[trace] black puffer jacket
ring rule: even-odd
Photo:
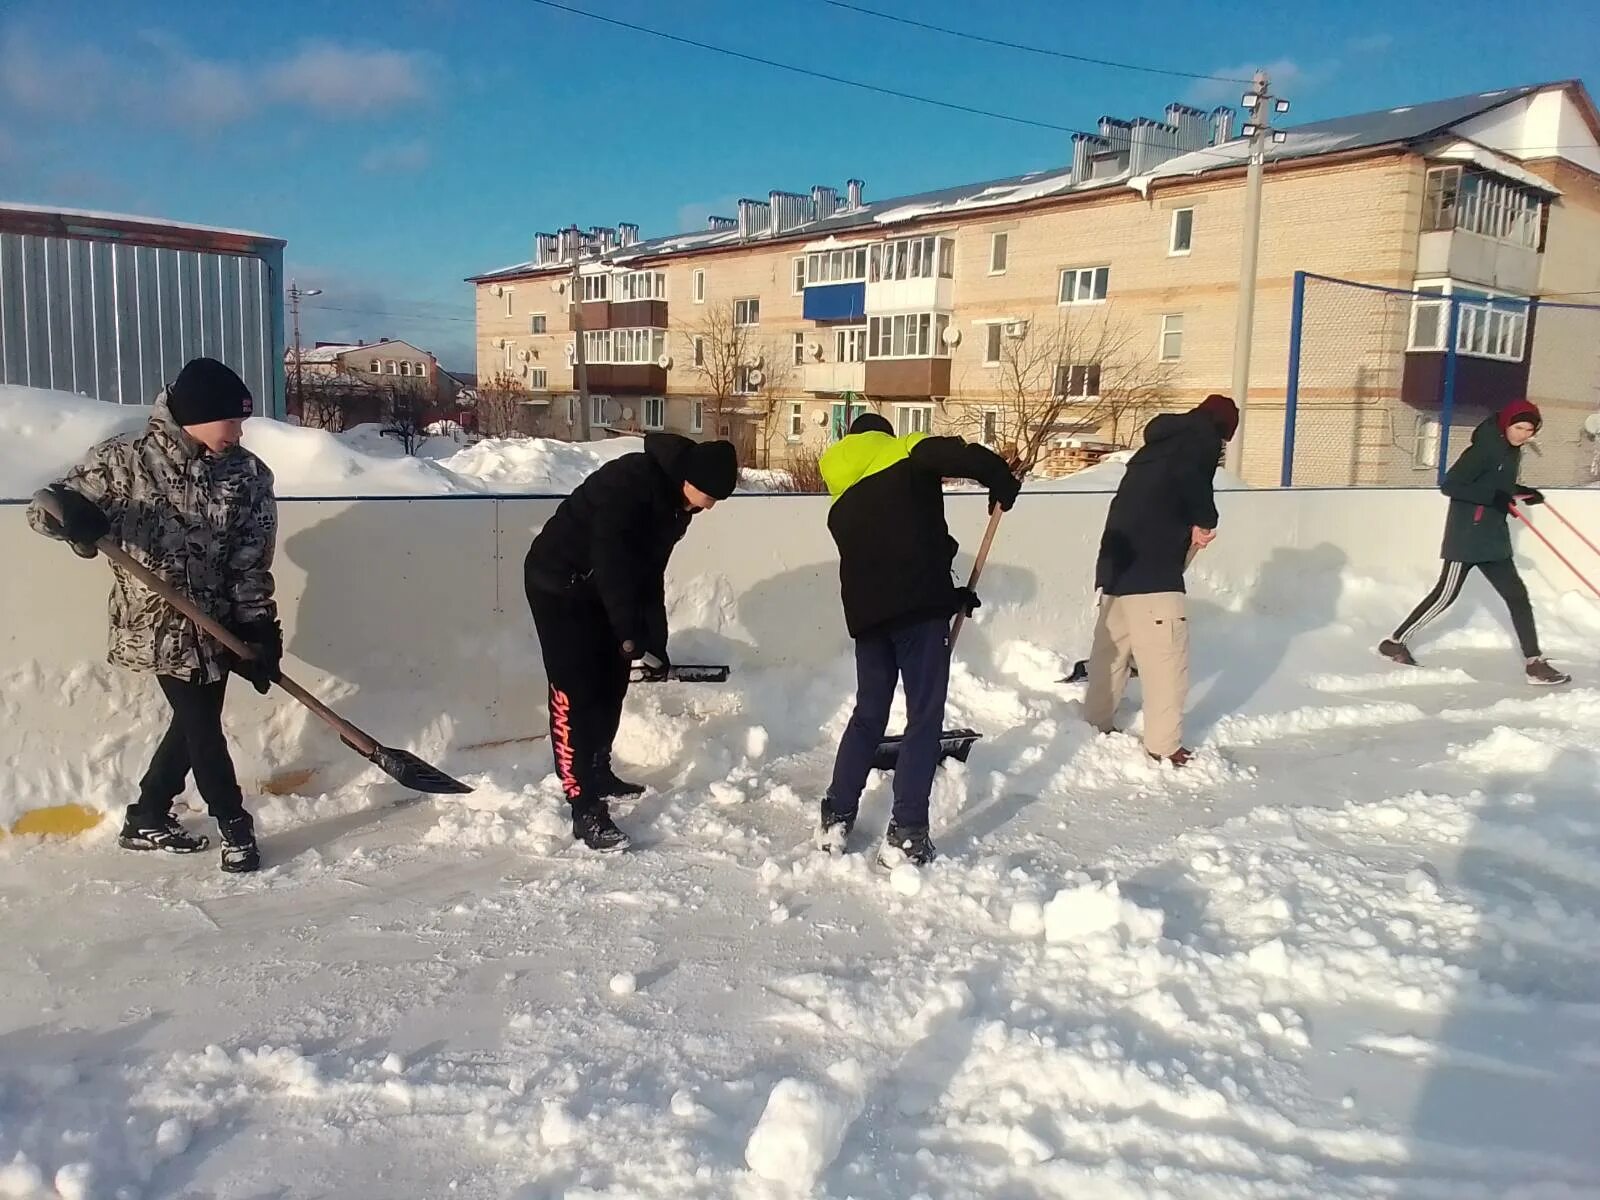
[[[1441,557],[1450,561],[1469,563],[1497,561],[1513,557],[1505,498],[1517,493],[1521,450],[1510,445],[1496,417],[1490,417],[1475,429],[1470,445],[1447,471],[1442,490],[1450,499]]]
[[[1218,522],[1212,484],[1224,444],[1215,420],[1203,411],[1157,416],[1145,429],[1145,444],[1128,462],[1125,474],[1110,507],[1097,563],[1096,586],[1109,595],[1134,595],[1184,591],[1184,571],[1193,528],[1215,529]]]
[[[678,434],[647,434],[643,452],[623,456],[595,470],[561,505],[536,536],[525,559],[525,582],[529,592],[566,592],[589,588],[604,609],[618,642],[631,641],[641,648],[663,650],[667,640],[663,577],[672,551],[687,530],[693,513],[686,508],[682,492],[682,457],[694,443]]]

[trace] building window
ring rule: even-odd
[[[664,271],[634,271],[619,276],[616,280],[615,299],[620,302],[666,299],[666,275]]]
[[[413,365],[413,375],[417,377],[426,377],[428,374],[428,366],[424,363],[417,363]]]
[[[992,408],[985,408],[982,414],[982,443],[991,448],[997,446],[999,442],[1000,410]]]
[[[835,362],[840,363],[853,363],[865,361],[868,330],[864,327],[846,327],[835,330]]]
[[[502,368],[504,373],[510,374],[513,369],[514,347],[508,338],[502,342],[503,357]],[[394,364],[390,363],[390,374],[394,373]]]
[[[896,425],[899,436],[905,436],[916,433],[927,434],[931,432],[933,405],[897,405],[896,410]]]
[[[792,360],[794,366],[803,366],[805,362],[805,333],[797,332],[792,335]]]
[[[989,323],[985,329],[984,366],[996,366],[1001,363],[1004,328],[1003,323]]]
[[[412,374],[410,362],[405,361],[400,362],[400,375],[403,377],[408,377]]]
[[[1169,255],[1186,255],[1191,251],[1194,215],[1192,207],[1173,210],[1169,240]]]
[[[807,256],[807,283],[812,286],[841,283],[862,282],[867,278],[868,251],[866,245],[852,248],[813,252]]]
[[[650,328],[628,328],[590,331],[585,332],[585,359],[589,363],[620,365],[655,365],[665,353],[666,330]]]
[[[949,351],[943,336],[950,319],[947,314],[920,313],[868,318],[868,359],[948,357]]]
[[[374,359],[370,363],[370,373],[375,374],[381,374],[381,364],[380,360]]]
[[[391,376],[398,375],[399,371],[399,365],[397,361],[393,360],[388,360],[386,364],[386,373]],[[507,363],[509,368],[510,357],[509,352],[510,346],[508,342],[507,347],[508,352],[507,357]]]
[[[705,339],[699,336],[693,337],[693,365],[697,367],[705,367]]]
[[[1415,420],[1415,428],[1413,458],[1414,465],[1416,469],[1432,470],[1438,468],[1441,437],[1441,422],[1437,417],[1419,414]]]
[[[1167,314],[1162,317],[1160,348],[1160,361],[1169,362],[1181,359],[1182,353],[1184,318],[1183,314]]]
[[[504,288],[505,312],[505,316],[509,318],[514,316],[513,309],[513,289],[508,287]]]
[[[1449,311],[1452,300],[1458,306],[1456,348],[1463,355],[1514,362],[1521,362],[1525,354],[1529,303],[1526,298],[1494,293],[1445,280],[1416,285],[1412,307],[1408,346],[1411,351],[1444,351],[1448,340]]]
[[[922,278],[951,278],[953,274],[953,241],[948,238],[928,236],[887,242],[872,246],[869,258],[868,280],[873,283]]]
[[[607,424],[606,411],[608,397],[600,395],[591,395],[590,399],[591,415],[591,425],[595,427],[603,427]]]
[[[735,300],[734,307],[734,325],[740,327],[752,327],[759,325],[760,313],[760,298],[744,298]]]
[[[1063,365],[1055,367],[1055,394],[1059,397],[1070,399],[1093,399],[1099,397],[1101,381],[1101,368],[1099,364]]]
[[[735,368],[734,376],[733,393],[737,395],[754,395],[758,390],[760,375],[759,369],[747,364],[741,364]]]
[[[567,423],[569,427],[574,429],[578,426],[579,410],[579,397],[575,395],[569,395],[566,402],[567,408]]]
[[[581,276],[581,294],[583,302],[596,302],[608,300],[610,276],[606,274],[588,274]]]
[[[806,256],[796,256],[793,261],[793,294],[798,295],[803,294],[807,281]]]
[[[832,403],[830,411],[829,434],[831,441],[837,441],[845,437],[854,421],[866,412],[866,405],[859,403],[848,403],[840,401]]]
[[[994,233],[991,238],[991,258],[989,270],[989,275],[1000,275],[1007,271],[1009,233]]]
[[[804,405],[800,402],[791,402],[789,406],[786,437],[789,442],[797,442],[801,440],[803,435]]]
[[[700,304],[705,302],[706,294],[706,272],[702,269],[698,269],[693,272],[692,283],[692,298],[694,303]]]
[[[530,321],[530,332],[533,334],[545,334],[548,330],[546,314],[532,314]]]
[[[1059,304],[1081,304],[1102,302],[1108,297],[1109,267],[1067,268],[1061,272],[1058,299]]]
[[[643,402],[643,420],[644,428],[648,430],[660,430],[664,428],[665,422],[665,399],[661,397],[646,397]]]
[[[1458,166],[1431,168],[1426,177],[1423,227],[1426,232],[1459,229],[1537,249],[1542,239],[1544,200],[1538,193],[1492,174]]]
[[[543,368],[535,368],[530,371],[529,385],[532,390],[539,391],[547,390],[548,386],[547,379],[547,370]]]
[[[691,409],[690,432],[699,433],[703,431],[704,423],[704,400],[694,398],[691,402]]]

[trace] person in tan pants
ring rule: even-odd
[[[1188,628],[1184,605],[1184,571],[1193,554],[1213,540],[1218,522],[1212,483],[1223,445],[1237,429],[1237,408],[1230,398],[1214,394],[1189,413],[1158,416],[1145,429],[1145,444],[1132,458],[1110,508],[1097,562],[1096,584],[1102,595],[1089,665],[1085,717],[1101,733],[1115,732],[1115,718],[1133,663],[1137,663],[1143,695],[1144,743],[1150,757],[1182,768],[1192,756],[1183,743],[1183,717],[1188,685]]]

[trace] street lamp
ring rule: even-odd
[[[289,294],[293,324],[294,353],[295,361],[295,399],[297,407],[301,405],[303,398],[303,380],[301,358],[301,340],[299,319],[300,303],[301,298],[317,296],[323,294],[322,289],[313,288],[303,290],[298,287],[297,281],[291,280]]]

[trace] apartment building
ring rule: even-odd
[[[827,446],[867,406],[885,413],[901,431],[957,432],[1058,470],[1086,447],[1132,444],[1146,419],[1230,387],[1245,202],[1246,143],[1235,135],[1235,113],[1170,106],[1160,120],[1103,118],[1095,135],[1076,135],[1067,167],[875,202],[861,181],[746,200],[699,231],[642,241],[632,225],[535,235],[532,260],[472,277],[477,296],[478,376],[518,389],[547,415],[540,432],[568,437],[577,426],[571,297],[573,260],[596,430],[665,430],[735,439],[747,463],[776,466]],[[1600,394],[1600,324],[1585,334],[1581,313],[1543,322],[1534,311],[1540,295],[1600,290],[1600,119],[1584,86],[1574,80],[1456,98],[1288,128],[1267,162],[1244,471],[1253,483],[1276,483],[1282,455],[1295,272],[1303,271],[1416,293],[1396,303],[1307,306],[1302,350],[1317,342],[1300,380],[1296,437],[1309,462],[1296,482],[1414,482],[1437,408],[1444,335],[1435,319],[1442,295],[1471,296],[1457,340],[1457,418],[1464,420],[1501,399],[1524,393],[1554,411],[1554,440],[1572,440]]]

